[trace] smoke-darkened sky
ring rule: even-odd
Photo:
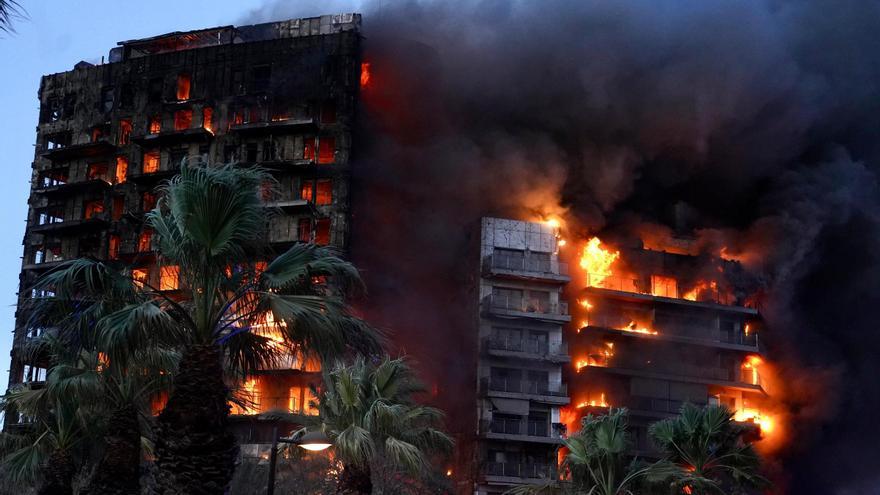
[[[684,212],[706,246],[728,246],[766,286],[766,338],[779,367],[794,440],[782,464],[789,479],[788,494],[880,493],[877,415],[880,410],[880,340],[875,315],[880,299],[880,190],[876,181],[880,160],[880,3],[849,1],[566,1],[514,2],[488,1],[367,2],[359,7],[364,14],[365,54],[374,69],[374,87],[364,95],[369,145],[358,157],[353,246],[373,288],[374,302],[401,306],[381,310],[387,323],[433,352],[426,367],[453,375],[463,334],[455,327],[472,323],[462,312],[454,288],[467,286],[467,275],[456,275],[467,252],[467,226],[484,214],[523,215],[560,212],[579,233],[620,231],[639,225],[672,225],[672,211]],[[345,2],[294,8],[287,3],[271,3],[247,17],[251,21],[350,9]]]

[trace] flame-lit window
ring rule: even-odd
[[[318,398],[312,391],[311,387],[305,387],[305,398],[303,406],[303,413],[307,415],[316,416],[319,414],[319,410],[317,406],[318,402]]]
[[[258,414],[261,410],[261,391],[255,379],[250,379],[243,383],[239,388],[237,392],[237,397],[241,403],[231,402],[231,414],[240,415],[249,415]]]
[[[156,134],[160,133],[161,129],[161,116],[154,116],[150,118],[149,129],[149,134]]]
[[[230,127],[244,124],[245,120],[244,111],[243,109],[237,109],[232,111],[232,116],[230,119]]]
[[[115,183],[120,184],[125,182],[127,177],[128,163],[127,157],[119,156],[116,159]]]
[[[303,160],[314,161],[315,159],[315,137],[304,137],[303,152]]]
[[[336,145],[334,137],[325,136],[320,138],[319,142],[318,161],[319,164],[326,164],[333,163],[335,160]]]
[[[118,259],[121,240],[119,234],[111,234],[108,239],[108,258],[112,260]]]
[[[313,181],[305,179],[302,182],[300,190],[300,199],[310,202],[312,202],[313,198]]]
[[[183,73],[178,75],[177,82],[177,86],[176,97],[178,101],[182,101],[190,99],[191,79],[191,75]]]
[[[179,266],[173,265],[175,266],[163,266],[160,270],[160,290],[166,291],[179,289]]]
[[[337,119],[336,104],[332,101],[327,101],[322,105],[321,110],[320,119],[321,123],[328,124],[335,123]]]
[[[315,230],[315,243],[319,245],[328,245],[330,242],[331,234],[330,230],[331,224],[331,220],[328,218],[323,218],[316,221]]]
[[[311,242],[311,229],[312,223],[310,218],[301,218],[298,222],[298,235],[297,237],[300,242]]]
[[[130,143],[130,138],[132,130],[132,124],[131,119],[121,119],[119,125],[119,140],[118,138],[119,145],[125,145]]]
[[[189,129],[192,123],[193,114],[192,110],[177,110],[174,115],[174,130],[179,131]]]
[[[100,214],[104,212],[104,206],[103,201],[99,200],[92,200],[84,202],[83,207],[84,212],[83,217],[85,219],[90,219],[95,217]]]
[[[87,179],[90,180],[108,180],[108,165],[103,162],[89,164],[87,170]]]
[[[136,284],[141,285],[148,282],[149,278],[149,273],[148,269],[144,268],[134,268],[131,273],[131,277]]]
[[[112,205],[112,220],[117,221],[121,219],[124,213],[124,209],[125,199],[123,195],[113,196]]]
[[[289,388],[288,393],[289,398],[287,407],[289,412],[293,413],[297,413],[301,411],[302,403],[302,387],[295,386]]]
[[[317,180],[316,188],[315,203],[317,205],[328,205],[332,204],[332,180],[328,179]]]
[[[209,107],[204,107],[202,111],[202,127],[206,130],[213,133],[213,108]]]
[[[154,209],[157,203],[158,197],[156,193],[150,191],[142,192],[142,207],[144,212],[148,212]]]
[[[151,413],[153,416],[157,416],[163,411],[167,404],[169,396],[168,392],[164,391],[155,394],[151,396],[150,403]]]
[[[144,174],[153,173],[157,172],[159,170],[160,154],[158,150],[155,150],[144,153],[143,158],[143,166],[142,171]]]
[[[658,275],[651,275],[651,291],[652,295],[656,296],[673,298],[677,298],[678,296],[677,280],[675,278]]]
[[[152,247],[152,238],[153,232],[151,229],[145,228],[140,234],[138,240],[138,252],[146,252],[151,251]]]
[[[361,65],[360,80],[360,84],[361,88],[365,88],[370,85],[371,77],[371,64],[368,62],[362,62]]]
[[[91,142],[95,143],[99,141],[104,135],[103,128],[99,126],[97,127],[92,128],[91,133]]]

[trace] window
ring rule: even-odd
[[[125,145],[130,143],[130,138],[132,130],[132,124],[131,119],[121,119],[119,125],[119,134],[118,141],[119,145]]]
[[[332,204],[332,180],[328,179],[317,180],[316,197],[315,201],[316,205],[328,205]]]
[[[176,97],[178,101],[182,101],[190,99],[191,81],[191,75],[184,73],[178,75],[177,80],[177,86]]]
[[[244,115],[244,109],[233,109],[232,112],[232,116],[229,121],[229,127],[240,125],[244,124],[245,120]]]
[[[130,83],[124,83],[121,88],[121,92],[120,105],[121,108],[131,108],[134,104],[134,89]]]
[[[52,244],[50,245],[41,246],[36,249],[33,256],[33,263],[38,264],[58,261],[62,261],[63,259],[61,252],[61,244]],[[43,297],[50,297],[55,295],[52,293],[47,296],[40,296]]]
[[[105,134],[104,130],[101,126],[97,126],[92,128],[90,137],[92,143],[99,142]]]
[[[213,133],[213,108],[209,107],[204,107],[202,111],[202,127],[206,130]]]
[[[192,118],[193,114],[192,110],[177,110],[174,115],[174,131],[180,131],[185,130],[190,128],[192,123]]]
[[[289,388],[288,394],[289,398],[288,403],[288,411],[292,413],[297,413],[301,411],[302,403],[302,387],[295,386]]]
[[[523,306],[523,291],[519,289],[513,289],[498,287],[493,287],[492,292],[492,306],[495,307],[514,310],[521,311]]]
[[[329,218],[325,218],[316,220],[315,235],[315,243],[319,245],[327,245],[330,243],[331,237],[330,233],[331,221]]]
[[[303,160],[314,161],[315,159],[315,137],[308,137],[304,139],[303,154]]]
[[[23,382],[41,382],[46,380],[46,368],[39,367],[30,365],[23,365]]]
[[[336,106],[335,102],[331,101],[327,101],[322,105],[321,110],[320,119],[321,123],[328,124],[335,123],[337,119],[336,110]]]
[[[121,219],[124,212],[124,208],[125,200],[124,196],[118,195],[120,196],[114,196],[112,202],[112,220],[117,221]]]
[[[45,171],[40,173],[37,186],[43,188],[52,187],[62,185],[67,183],[68,178],[67,169],[57,169],[55,170]]]
[[[144,174],[153,173],[157,172],[159,169],[160,155],[158,150],[155,150],[144,153],[143,158],[143,167],[142,171]]]
[[[42,122],[55,122],[61,119],[63,116],[62,102],[59,98],[56,97],[47,99],[43,111],[43,115]]]
[[[119,155],[116,159],[115,182],[116,184],[120,184],[126,181],[128,166],[128,162],[127,158]]]
[[[235,145],[225,145],[224,148],[224,163],[232,163],[238,161],[238,147]]]
[[[138,252],[147,252],[151,251],[152,247],[152,235],[153,233],[151,229],[145,228],[140,234],[138,240]]]
[[[59,133],[47,135],[44,143],[44,148],[47,150],[51,150],[60,149],[70,145],[71,141],[71,134],[68,132],[62,132],[64,133]]]
[[[148,212],[152,210],[156,207],[158,197],[156,193],[148,191],[142,193],[142,206],[144,212]]]
[[[97,163],[92,163],[88,165],[87,170],[87,179],[90,180],[97,180],[95,179],[108,180],[108,168],[107,164],[103,162]]]
[[[101,248],[102,244],[100,235],[90,235],[80,238],[78,241],[78,247],[77,256],[81,258],[86,257],[99,257],[102,255]]]
[[[174,265],[172,266],[162,266],[160,272],[160,290],[166,291],[169,290],[175,290],[179,289],[179,266]]]
[[[263,142],[262,151],[262,161],[274,161],[276,154],[276,149],[274,141],[269,140]]]
[[[149,278],[149,273],[148,269],[144,268],[133,268],[131,275],[133,280],[137,285],[141,285],[148,282]]]
[[[323,164],[333,163],[335,160],[335,138],[326,136],[319,139],[318,163]]]
[[[156,134],[160,133],[161,129],[161,116],[154,116],[150,118],[149,129],[149,134]]]
[[[318,399],[313,392],[311,387],[305,387],[305,398],[304,402],[303,409],[304,414],[314,416],[319,414],[318,406],[317,408]]]
[[[103,213],[104,209],[103,200],[90,200],[84,202],[83,207],[84,212],[82,217],[85,219],[89,219],[93,218],[102,213]]]
[[[265,91],[269,89],[271,74],[271,65],[260,65],[252,68],[252,89],[255,91]]]
[[[60,223],[64,221],[63,216],[63,209],[60,207],[52,207],[44,209],[38,211],[37,214],[38,225],[44,225],[51,224]]]
[[[160,102],[162,100],[163,84],[163,80],[160,76],[155,78],[153,78],[149,81],[148,92],[148,101],[152,103]]]
[[[298,240],[301,242],[311,242],[311,218],[301,218],[298,222]]]
[[[108,239],[108,258],[112,260],[118,259],[121,240],[119,234],[111,234]]]
[[[183,162],[187,157],[187,149],[177,149],[169,152],[169,167],[172,169],[179,169]]]
[[[677,281],[675,278],[658,275],[651,275],[651,295],[658,296],[676,298],[678,297]]]
[[[300,199],[310,202],[314,201],[313,200],[313,181],[304,179],[302,182],[300,190]]]
[[[101,95],[101,110],[106,113],[113,111],[114,101],[114,87],[106,87],[102,88]]]
[[[245,161],[248,163],[254,163],[257,161],[258,153],[257,143],[246,143],[246,157]]]

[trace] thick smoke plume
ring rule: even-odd
[[[473,395],[455,392],[473,386],[473,356],[464,351],[472,344],[475,273],[464,268],[476,262],[474,230],[480,215],[532,216],[551,213],[563,215],[573,235],[679,228],[683,217],[711,253],[723,246],[765,284],[766,339],[779,368],[792,441],[780,455],[789,494],[879,493],[880,335],[876,318],[880,307],[880,90],[880,4],[843,0],[645,1],[434,1],[417,2],[317,3],[310,9],[277,2],[251,14],[246,22],[351,10],[364,12],[365,60],[371,63],[371,83],[363,92],[361,147],[355,163],[353,257],[365,270],[372,294],[373,317],[395,331],[395,339],[420,360],[431,380],[446,388],[445,405],[464,416],[473,410]]]

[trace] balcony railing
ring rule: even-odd
[[[503,462],[487,462],[485,465],[485,472],[487,476],[511,477],[516,478],[541,479],[556,479],[556,467],[548,463],[525,463]]]
[[[503,270],[507,270],[539,275],[568,275],[568,265],[557,260],[553,259],[543,259],[524,257],[501,256],[496,254],[490,254],[483,259],[487,267]]]
[[[674,291],[670,289],[658,289],[657,294],[653,294],[650,285],[637,278],[618,276],[608,276],[591,273],[587,273],[587,286],[624,292],[641,294],[685,300],[695,302],[707,302],[730,306],[739,304],[732,294],[714,289],[704,289],[699,291],[699,295],[700,299],[696,301],[682,297],[681,288]]]
[[[568,304],[563,302],[556,303],[534,299],[524,298],[519,299],[493,295],[489,295],[484,298],[484,304],[490,309],[499,310],[514,311],[524,313],[530,313],[563,316],[568,316]]]
[[[566,384],[549,384],[545,382],[541,382],[518,379],[496,378],[483,379],[488,381],[488,389],[492,391],[551,396],[567,397],[568,393]]]
[[[510,339],[495,337],[486,338],[486,347],[491,350],[496,350],[514,352],[519,352],[540,355],[545,355],[568,356],[568,344],[557,342],[552,343],[526,339]]]

